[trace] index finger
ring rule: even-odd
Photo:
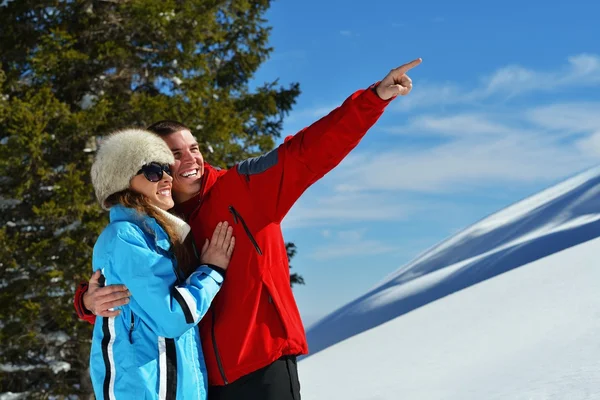
[[[95,295],[97,297],[109,295],[113,293],[120,292],[126,292],[128,288],[124,285],[118,284],[116,285],[112,285],[100,288],[96,290]]]
[[[421,64],[422,60],[421,58],[418,58],[397,68],[397,72],[404,74],[410,70],[411,69]]]

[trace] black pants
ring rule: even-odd
[[[244,376],[233,382],[224,386],[210,386],[208,393],[208,400],[300,400],[300,387],[297,370],[297,364],[296,357],[292,356],[284,356],[271,364],[261,369]]]

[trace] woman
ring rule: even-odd
[[[172,180],[169,167],[174,161],[171,151],[158,136],[144,130],[125,130],[110,135],[102,144],[92,167],[91,176],[96,195],[102,207],[110,211],[110,223],[99,236],[93,251],[93,269],[102,271],[106,284],[125,284],[131,293],[131,299],[116,317],[107,318],[99,317],[94,327],[90,361],[91,378],[97,399],[205,399],[207,388],[206,371],[197,324],[206,312],[223,281],[234,246],[231,227],[224,223],[217,226],[211,241],[204,244],[199,263],[195,263],[186,246],[189,227],[185,222],[167,212],[174,205],[171,195]]]

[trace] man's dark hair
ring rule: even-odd
[[[188,127],[179,122],[171,120],[162,120],[157,122],[156,122],[149,126],[147,130],[156,134],[162,137],[164,137],[176,132],[183,130],[192,131]]]

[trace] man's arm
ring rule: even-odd
[[[243,161],[236,166],[237,172],[243,180],[251,193],[256,207],[273,222],[280,222],[292,206],[306,189],[335,167],[355,148],[366,133],[376,122],[392,99],[399,95],[406,95],[412,90],[412,82],[405,72],[420,64],[421,60],[417,59],[392,71],[379,83],[366,90],[357,91],[342,104],[328,115],[291,137],[276,149],[260,157]]]
[[[111,310],[128,303],[131,294],[124,285],[111,285],[105,287],[99,283],[103,278],[99,269],[91,277],[89,283],[83,282],[79,284],[75,294],[74,301],[75,309],[79,318],[94,325],[96,316],[109,317],[120,315],[120,310]]]

